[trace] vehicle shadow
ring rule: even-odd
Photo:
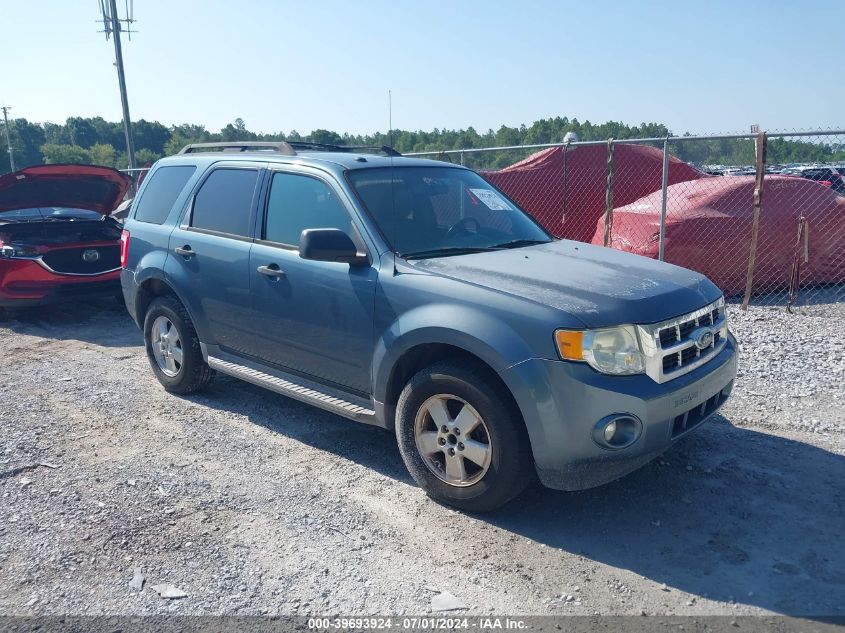
[[[664,455],[633,474],[600,488],[573,493],[548,490],[537,485],[499,511],[475,517],[550,547],[643,576],[672,590],[723,602],[733,601],[791,615],[841,615],[845,590],[845,506],[845,457],[790,439],[733,426],[723,416],[716,417]],[[366,466],[386,476],[412,485],[391,433],[349,421],[234,379],[221,378],[208,393],[190,398],[204,405],[246,415],[253,423]]]
[[[845,458],[809,444],[732,425],[718,415],[695,434],[641,470],[603,487],[578,493],[564,493],[536,488],[485,519],[500,527],[540,542],[621,569],[626,569],[672,589],[719,601],[743,603],[790,615],[843,615],[845,584],[845,494]]]
[[[603,487],[575,493],[557,492],[537,486],[495,513],[475,516],[502,529],[615,568],[626,569],[676,591],[720,601],[733,601],[791,615],[842,615],[845,573],[845,457],[805,443],[732,425],[719,415],[664,455],[633,474]],[[211,407],[246,415],[252,422],[322,450],[344,457],[404,483],[414,484],[402,462],[392,433],[352,422],[231,378],[219,377],[211,390],[190,399]]]
[[[143,345],[143,339],[140,331],[135,325],[124,306],[113,299],[106,298],[78,303],[65,303],[10,310],[0,310],[0,328],[9,329],[19,334],[42,337],[46,339],[83,341],[105,347],[123,347]]]
[[[404,466],[392,433],[380,428],[354,422],[334,414],[229,376],[218,374],[212,384],[206,391],[186,397],[191,401],[219,410],[244,415],[253,423],[319,449],[345,458],[370,468],[383,475],[410,485],[416,485]]]

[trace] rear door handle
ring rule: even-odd
[[[261,274],[273,278],[281,278],[286,276],[286,273],[282,270],[281,270],[277,264],[271,264],[267,265],[257,266],[257,271]]]
[[[196,254],[188,244],[183,247],[177,247],[174,249],[175,253],[184,257],[192,257],[196,255]]]

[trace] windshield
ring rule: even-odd
[[[62,219],[83,219],[98,220],[104,217],[100,213],[92,210],[61,207],[38,207],[36,208],[26,208],[0,212],[0,220],[18,219],[23,220]]]
[[[550,236],[518,207],[476,173],[465,169],[442,167],[396,167],[354,170],[349,173],[349,179],[381,232],[395,252],[406,257],[426,257],[515,247],[552,241]]]

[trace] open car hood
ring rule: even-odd
[[[65,207],[92,210],[107,216],[118,206],[125,195],[132,181],[130,177],[114,169],[100,166],[73,164],[54,164],[29,167],[0,177],[0,217],[3,212],[26,208],[49,207]]]

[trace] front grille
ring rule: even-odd
[[[702,403],[684,413],[677,416],[672,420],[671,435],[673,439],[691,430],[700,424],[715,412],[728,398],[732,389],[733,383],[732,382],[722,390]]]
[[[702,325],[714,325],[720,318],[724,311],[724,307],[709,310],[702,315],[677,324],[673,326],[663,328],[659,330],[660,347],[664,349],[676,344],[685,340],[693,330]]]
[[[51,250],[42,256],[42,260],[46,266],[57,273],[77,275],[93,275],[120,268],[120,254],[119,245],[98,246],[78,247]]]
[[[656,381],[661,383],[684,374],[707,361],[721,350],[726,342],[727,332],[727,324],[724,301],[720,300],[712,304],[696,311],[680,317],[651,325],[639,326],[641,340],[646,360],[646,373]]]

